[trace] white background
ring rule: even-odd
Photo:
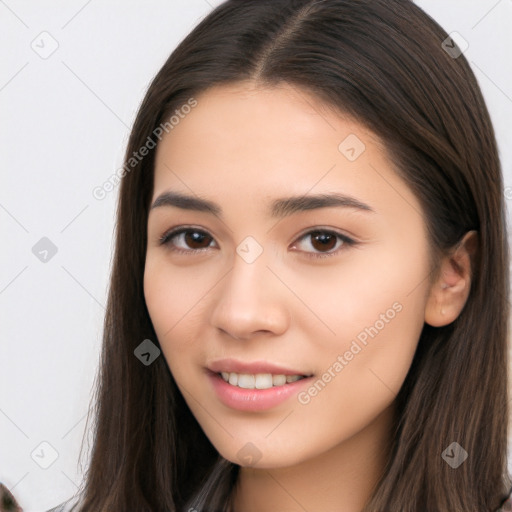
[[[220,0],[154,0],[145,2],[102,0],[45,1],[0,0],[0,221],[2,240],[0,275],[0,363],[0,480],[12,490],[26,512],[45,510],[72,496],[80,482],[83,469],[77,464],[98,359],[110,261],[117,188],[101,201],[94,198],[91,192],[121,166],[130,126],[147,86],[175,46]],[[458,31],[469,43],[467,55],[483,91],[495,125],[507,187],[512,185],[512,74],[510,59],[512,47],[512,0],[424,0],[417,2],[449,32]],[[44,264],[32,253],[32,248],[42,237],[48,237],[58,249],[56,255]],[[42,469],[31,456],[44,462],[51,454],[51,448],[38,446],[44,441],[54,447],[59,457],[48,469]],[[58,43],[57,51],[44,60],[32,47],[43,53]]]

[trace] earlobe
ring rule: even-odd
[[[431,286],[425,309],[425,323],[435,327],[440,327],[450,324],[458,317],[466,302],[471,288],[471,282],[474,269],[475,256],[478,249],[478,232],[473,230],[467,232],[454,249],[442,259],[438,278]]]

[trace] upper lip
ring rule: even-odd
[[[301,375],[309,376],[310,374],[297,370],[284,367],[265,361],[242,362],[234,359],[229,358],[216,360],[208,364],[208,369],[216,373],[226,372],[228,373],[232,372],[242,374],[262,374],[285,375]]]

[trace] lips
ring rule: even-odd
[[[211,370],[207,370],[207,377],[218,399],[226,406],[231,409],[248,412],[257,412],[272,409],[287,401],[298,394],[306,386],[310,384],[312,378],[303,377],[296,380],[292,375],[288,375],[285,380],[291,377],[294,381],[265,388],[248,387],[244,388],[238,385],[233,385],[226,381],[221,373],[214,372]],[[270,374],[257,374],[253,376],[256,385],[256,375],[272,375]],[[252,378],[253,374],[240,374],[241,376],[245,375]],[[277,374],[283,378],[285,374]],[[233,371],[228,374],[233,376]],[[249,380],[248,385],[253,384]]]
[[[222,402],[231,408],[247,411],[260,411],[274,407],[295,394],[310,381],[312,373],[301,369],[286,367],[263,361],[243,362],[231,358],[212,361],[207,367],[207,372],[214,389]]]
[[[207,368],[211,371],[219,374],[224,373],[246,374],[250,375],[265,374],[291,376],[297,376],[309,377],[313,373],[295,368],[290,368],[263,361],[243,362],[228,358],[226,359],[216,360],[207,365]]]

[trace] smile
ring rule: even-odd
[[[219,371],[215,372],[208,370],[207,375],[214,392],[219,400],[227,407],[241,411],[254,412],[269,410],[292,398],[302,391],[311,381],[310,377],[297,374],[291,374],[287,375],[279,373],[274,374],[270,373],[242,373]],[[230,380],[237,383],[231,385]]]
[[[223,380],[233,386],[246,389],[267,389],[295,382],[306,377],[302,375],[294,375],[274,374],[266,373],[250,374],[230,372],[220,372],[219,374]]]

